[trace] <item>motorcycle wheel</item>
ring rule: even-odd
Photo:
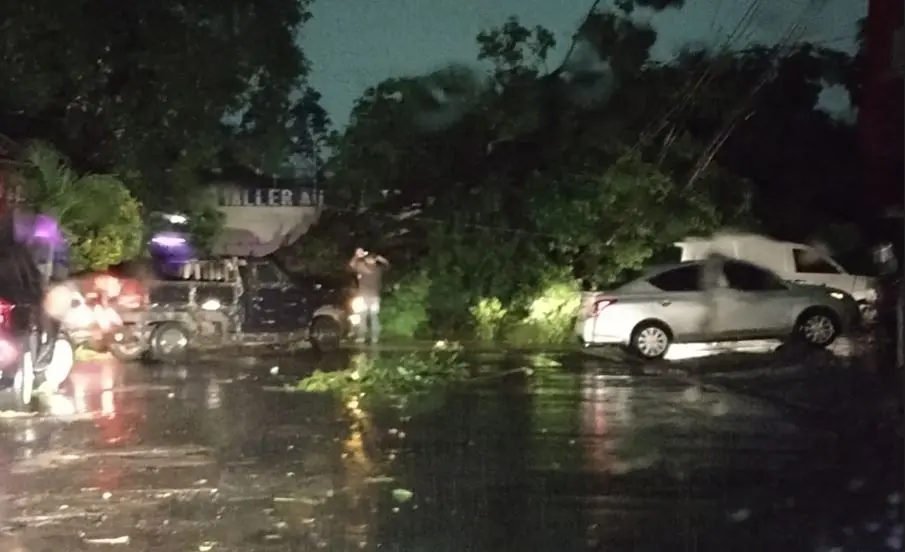
[[[20,359],[13,386],[16,398],[16,406],[21,410],[26,410],[30,408],[34,397],[35,373],[32,351],[27,351],[22,354]]]

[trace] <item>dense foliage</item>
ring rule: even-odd
[[[376,409],[393,408],[410,410],[434,406],[436,401],[443,401],[448,386],[469,380],[471,375],[466,363],[461,359],[458,345],[440,342],[429,352],[387,357],[373,356],[361,353],[351,359],[350,367],[344,370],[324,372],[318,370],[298,383],[298,390],[334,394],[353,410],[362,407]]]
[[[57,222],[68,245],[70,269],[74,271],[106,268],[138,254],[141,246],[143,225],[140,213],[140,205],[121,181],[116,176],[96,174],[79,174],[69,167],[65,158],[47,144],[33,143],[27,147],[11,179],[18,189],[21,199],[29,209],[50,216]]]
[[[657,32],[629,16],[635,4],[624,1],[617,10],[593,12],[583,24],[569,56],[557,70],[545,71],[554,36],[543,28],[526,29],[515,18],[478,36],[479,58],[486,72],[457,64],[425,76],[391,78],[367,90],[355,106],[349,127],[333,142],[331,204],[362,207],[331,213],[298,247],[303,251],[323,241],[375,248],[394,259],[399,287],[387,300],[385,315],[391,325],[402,316],[406,334],[468,335],[486,340],[523,340],[569,333],[536,327],[556,317],[531,315],[532,308],[549,290],[610,285],[663,253],[674,240],[726,226],[757,228],[803,240],[847,203],[851,215],[851,196],[839,193],[857,174],[852,128],[816,108],[824,84],[847,83],[849,57],[817,46],[790,42],[735,51],[725,48],[687,48],[666,64],[650,59]],[[575,310],[551,325],[566,327]],[[808,203],[813,216],[801,217],[800,204]],[[408,296],[428,297],[426,309]],[[681,7],[681,3],[667,2],[652,8]],[[569,309],[578,305],[573,293]]]
[[[357,245],[379,250],[393,261],[393,288],[383,307],[387,335],[405,336],[438,334],[517,342],[565,338],[579,287],[607,287],[664,252],[674,240],[727,225],[756,227],[789,239],[809,239],[831,219],[857,220],[860,201],[849,192],[860,171],[851,124],[833,119],[816,106],[826,84],[842,84],[857,94],[858,65],[845,55],[814,44],[794,42],[799,30],[793,27],[780,44],[739,47],[735,43],[683,49],[666,63],[651,58],[658,33],[634,15],[638,9],[679,10],[683,0],[621,0],[609,9],[594,7],[580,27],[564,61],[550,70],[554,35],[542,27],[527,28],[514,18],[477,36],[479,68],[459,63],[425,75],[392,77],[366,90],[355,106],[347,128],[327,139],[328,121],[306,79],[310,64],[298,46],[298,34],[310,17],[308,1],[276,0],[263,7],[251,3],[171,0],[147,5],[101,1],[15,0],[0,7],[0,73],[7,85],[0,91],[0,132],[19,145],[37,139],[53,144],[76,174],[116,174],[148,211],[177,209],[193,216],[202,245],[219,229],[219,217],[197,198],[200,184],[238,174],[280,174],[318,157],[329,142],[329,206],[319,225],[299,242],[296,263],[313,272],[333,272]],[[122,229],[92,230],[91,243],[127,252],[129,244],[113,245],[104,232],[120,233]],[[112,255],[84,252],[86,265],[103,265]]]
[[[74,171],[118,175],[148,210],[188,210],[211,171],[237,165],[273,174],[281,171],[298,156],[316,156],[326,131],[327,120],[316,93],[305,84],[310,64],[297,45],[299,31],[310,16],[308,0],[278,0],[266,3],[168,0],[151,3],[127,3],[104,0],[10,0],[0,4],[0,72],[4,85],[0,91],[0,134],[21,145],[36,138],[51,143],[71,161]]]

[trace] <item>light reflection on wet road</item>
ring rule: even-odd
[[[3,419],[2,484],[7,534],[0,537],[0,549],[29,551],[134,550],[269,551],[378,549],[406,551],[735,550],[805,550],[814,530],[808,518],[808,479],[833,467],[832,439],[801,427],[770,406],[727,393],[704,391],[674,377],[642,374],[612,361],[569,358],[560,367],[496,382],[491,387],[452,397],[441,411],[405,420],[364,420],[352,427],[336,403],[322,396],[281,391],[267,364],[220,363],[186,367],[121,366],[112,361],[78,365],[69,394],[51,399],[39,416]],[[279,362],[281,376],[301,375],[313,368],[308,358]],[[394,488],[414,493],[408,502],[393,498]]]

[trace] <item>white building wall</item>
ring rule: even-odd
[[[229,184],[218,184],[210,188],[211,199],[217,202],[218,208],[225,216],[224,230],[214,244],[214,253],[219,255],[260,256],[272,253],[281,247],[295,242],[318,220],[323,207],[323,192],[306,185],[293,188],[243,188]]]

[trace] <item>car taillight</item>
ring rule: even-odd
[[[3,299],[0,299],[0,329],[9,330],[11,326],[12,322],[12,312],[15,307],[15,305]]]
[[[616,299],[610,298],[602,298],[595,300],[594,305],[593,312],[595,316],[601,314],[604,309],[616,302]]]
[[[3,335],[0,339],[0,368],[6,368],[15,362],[18,357],[18,349],[15,342]]]

